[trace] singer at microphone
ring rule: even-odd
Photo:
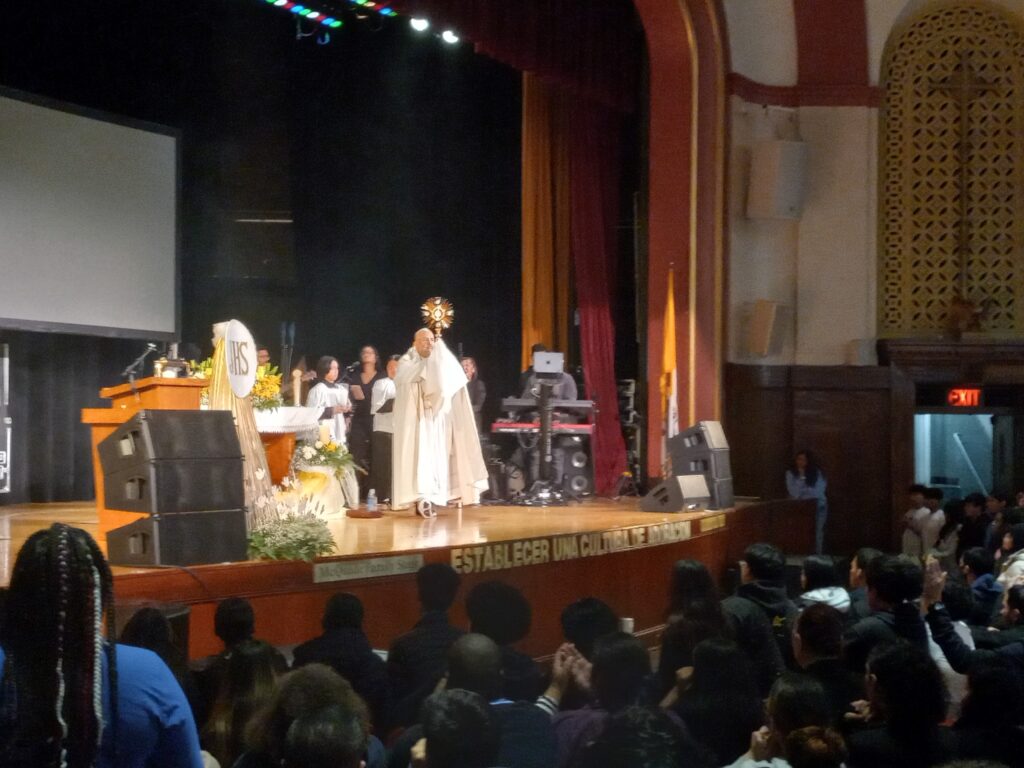
[[[379,364],[379,355],[374,347],[367,345],[360,349],[359,360],[346,371],[346,377],[350,385],[350,395],[354,406],[350,430],[348,447],[356,463],[370,471],[371,454],[370,445],[373,428],[373,416],[371,412],[371,395],[375,381],[388,376]],[[369,475],[358,473],[357,477],[362,495],[366,494]]]

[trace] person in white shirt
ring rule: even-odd
[[[401,355],[392,355],[386,365],[387,377],[375,380],[371,394],[370,412],[373,416],[373,429],[371,439],[371,467],[369,487],[375,490],[380,503],[390,503],[392,479],[393,408],[396,391],[394,380]]]
[[[905,529],[902,538],[901,553],[919,560],[929,551],[923,547],[922,533],[924,525],[932,512],[925,505],[924,501],[925,485],[915,484],[908,489],[909,509],[904,516]]]

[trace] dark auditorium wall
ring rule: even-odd
[[[817,453],[828,482],[829,517],[826,529],[826,551],[846,556],[860,546],[893,547],[892,441],[894,408],[891,394],[893,370],[885,366],[760,366],[729,364],[726,368],[723,424],[730,444],[735,493],[771,499],[786,498],[784,474],[797,450],[810,449]]]
[[[42,13],[27,4],[0,5],[0,84],[97,109],[179,128],[182,136],[182,339],[198,343],[208,353],[210,323],[229,317],[242,318],[277,355],[279,320],[297,320],[296,351],[310,355],[333,354],[348,362],[364,343],[377,344],[383,354],[405,350],[419,321],[417,307],[425,297],[442,293],[455,303],[458,317],[449,342],[476,357],[492,398],[509,393],[518,370],[519,284],[519,74],[461,45],[449,48],[434,37],[417,37],[402,18],[377,28],[349,22],[324,46],[313,37],[297,40],[294,18],[255,0],[185,0],[175,3],[99,0],[61,5],[60,13]],[[0,501],[83,499],[93,494],[84,428],[77,424],[77,408],[94,405],[97,387],[118,382],[117,374],[145,344],[83,337],[37,337],[0,331],[0,341],[12,341],[16,430],[35,441],[72,441],[74,455],[43,456],[35,447],[17,463],[16,494]],[[290,211],[294,217],[292,254],[260,256],[226,246],[225,222],[245,210]],[[39,361],[46,355],[91,362],[66,381],[67,371],[55,361]],[[74,473],[70,483],[54,480],[54,462]]]

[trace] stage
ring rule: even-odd
[[[437,518],[426,520],[404,512],[386,512],[380,519],[328,519],[338,552],[315,562],[252,561],[192,567],[134,568],[114,567],[116,598],[122,614],[143,603],[188,605],[191,609],[189,652],[195,658],[220,650],[212,630],[215,602],[231,595],[250,598],[257,613],[257,635],[279,645],[295,644],[318,634],[322,606],[330,594],[345,590],[359,595],[366,607],[365,630],[377,648],[413,625],[418,617],[414,572],[424,563],[447,562],[463,575],[463,589],[453,611],[453,620],[465,624],[462,597],[475,582],[498,578],[522,588],[534,607],[534,623],[522,649],[538,657],[552,652],[562,637],[557,619],[563,606],[583,596],[600,596],[622,615],[634,618],[637,633],[651,635],[660,630],[672,563],[685,556],[702,560],[719,579],[749,543],[759,540],[770,541],[797,555],[813,550],[814,503],[786,501],[739,501],[735,509],[656,514],[640,512],[638,498],[594,499],[564,507],[537,508],[484,506],[442,510]],[[55,522],[67,522],[96,534],[98,521],[95,502],[20,505],[0,508],[0,579],[6,585],[18,549],[30,534]]]

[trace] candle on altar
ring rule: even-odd
[[[292,379],[293,405],[297,406],[301,405],[300,398],[301,400],[301,381],[302,373],[298,368],[291,373]]]
[[[325,444],[330,442],[330,427],[326,424],[321,424],[319,428],[319,438],[321,442]]]

